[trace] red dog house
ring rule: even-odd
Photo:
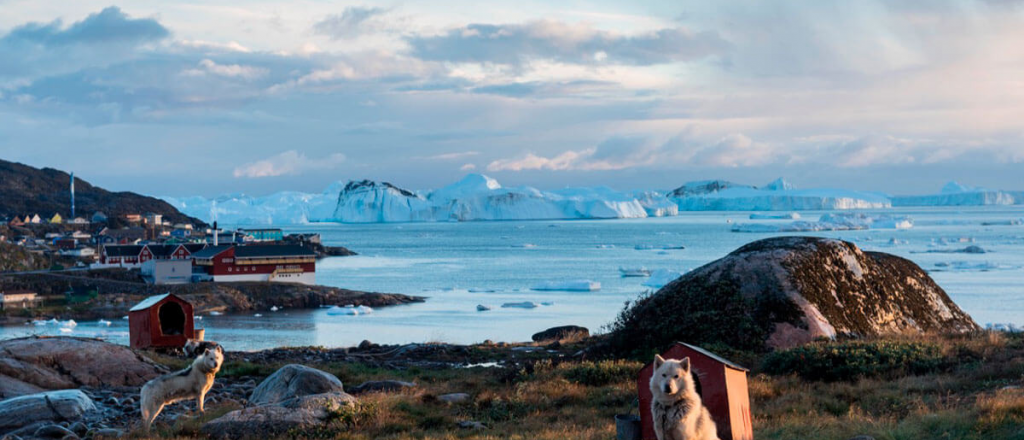
[[[130,340],[130,346],[135,349],[155,347],[168,347],[179,348],[183,346],[187,339],[194,338],[195,331],[194,326],[193,306],[188,302],[175,295],[169,293],[161,295],[151,296],[130,309],[129,314]]]
[[[677,342],[660,355],[666,359],[681,359],[689,357],[696,387],[702,399],[716,425],[719,438],[723,440],[753,440],[752,427],[746,375],[748,370],[696,346]],[[642,436],[643,440],[656,440],[651,413],[651,401],[650,380],[653,373],[653,361],[640,370],[637,380],[639,399],[639,411],[641,416]]]

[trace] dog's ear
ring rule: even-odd
[[[686,374],[690,373],[690,368],[691,366],[689,357],[686,357],[680,361],[680,365],[682,369],[683,369]]]
[[[206,355],[210,355],[211,351],[211,349],[210,348],[206,348],[203,354]]]
[[[665,360],[665,359],[660,356],[659,354],[655,354],[654,363],[654,368],[655,370],[659,368],[664,364]]]

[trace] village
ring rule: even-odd
[[[99,210],[88,216],[75,216],[73,185],[71,215],[65,218],[60,212],[45,216],[33,213],[6,218],[0,215],[0,243],[19,248],[42,261],[50,262],[49,267],[37,267],[30,270],[9,271],[4,274],[34,273],[109,273],[108,269],[121,269],[137,275],[149,285],[168,285],[213,282],[282,282],[315,285],[316,260],[327,248],[321,245],[319,234],[293,234],[285,236],[280,228],[223,230],[215,224],[211,226],[167,222],[160,213],[134,213],[111,217]],[[10,288],[0,282],[0,310],[29,309],[41,306],[44,298],[29,289]],[[68,290],[63,301],[68,302],[82,302],[98,295],[96,287],[79,287]]]

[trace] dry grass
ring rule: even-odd
[[[293,432],[291,438],[379,439],[615,439],[613,415],[631,411],[636,397],[635,373],[643,364],[625,359],[594,362],[563,362],[541,361],[520,369],[483,368],[430,370],[413,368],[394,370],[349,363],[316,365],[340,377],[347,384],[357,384],[365,380],[394,379],[417,382],[418,387],[398,393],[377,393],[360,395],[360,406],[339,412],[327,426],[307,432]],[[807,381],[794,375],[770,376],[754,371],[749,378],[756,439],[846,439],[863,433],[881,440],[939,439],[1024,439],[1024,347],[1024,336],[995,333],[982,333],[968,337],[943,338],[933,337],[901,338],[941,346],[944,369],[930,374],[827,382]],[[160,437],[196,438],[201,421],[211,419],[209,414],[201,420],[184,420],[156,434]],[[263,375],[277,366],[232,364],[231,369],[242,376],[254,372]],[[437,395],[465,391],[472,398],[464,403],[450,404],[438,400]],[[483,430],[459,429],[458,421],[476,420],[488,426]],[[212,414],[226,413],[226,407],[211,408]]]

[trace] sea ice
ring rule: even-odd
[[[530,289],[540,291],[597,291],[601,289],[601,283],[589,280],[570,280],[568,281],[553,281],[543,282],[535,285]]]
[[[660,288],[669,283],[682,276],[681,272],[664,269],[657,269],[652,271],[650,277],[641,284],[644,286],[656,288]]]
[[[527,301],[522,302],[514,302],[506,303],[502,304],[501,308],[519,308],[530,309],[538,307],[538,303]]]

